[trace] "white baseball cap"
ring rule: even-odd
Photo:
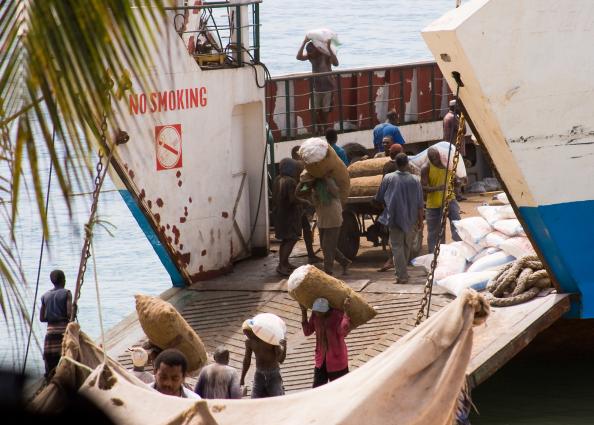
[[[134,347],[132,350],[131,354],[133,365],[136,367],[144,367],[148,361],[148,355],[147,351],[140,347]]]
[[[314,311],[322,313],[326,313],[329,309],[329,303],[327,299],[323,298],[317,298],[314,302],[312,307],[312,311]]]

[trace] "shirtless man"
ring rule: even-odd
[[[245,342],[245,352],[240,382],[240,386],[244,386],[245,382],[245,377],[250,367],[252,354],[254,352],[256,359],[256,370],[253,383],[251,398],[263,398],[284,395],[283,381],[280,372],[280,364],[284,362],[286,355],[286,340],[281,340],[279,346],[272,345],[263,341],[256,336],[246,321],[243,326],[243,332],[247,338]]]
[[[332,97],[332,93],[336,88],[336,84],[332,75],[326,75],[313,78],[313,105],[311,105],[314,110],[316,128],[313,130],[318,134],[323,134],[328,124],[328,115],[331,109]],[[327,40],[327,48],[328,54],[316,47],[313,42],[306,37],[303,41],[297,54],[296,59],[302,61],[310,60],[312,68],[312,73],[320,73],[332,71],[332,66],[339,66],[338,60],[331,48],[331,40]]]

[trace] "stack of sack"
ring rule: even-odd
[[[381,158],[374,158],[355,162],[348,167],[348,171],[351,183],[350,193],[350,197],[375,196],[381,183],[383,176],[383,171],[384,165],[390,161],[390,157],[383,157]]]
[[[508,204],[493,206],[486,205],[478,207],[479,216],[467,218],[453,222],[462,241],[441,245],[440,254],[434,276],[434,282],[456,296],[466,288],[471,288],[480,291],[485,289],[488,282],[496,275],[500,268],[526,255],[536,255],[533,247],[526,235],[522,226],[516,217],[513,208]],[[428,254],[411,260],[414,266],[422,266],[429,272],[434,254]],[[501,196],[499,202],[507,201],[507,197]]]
[[[354,197],[371,196],[375,195],[381,183],[383,175],[383,168],[390,160],[389,156],[358,161],[352,164],[348,167],[348,171],[351,181],[350,196]],[[448,154],[449,156],[449,168],[453,169],[453,159],[456,148],[447,142],[440,142],[431,146],[439,151],[442,162],[444,164],[448,163]],[[415,174],[420,175],[420,171],[424,166],[428,164],[428,157],[427,153],[428,149],[426,149],[418,154],[413,156],[409,156],[409,165],[415,172]],[[456,171],[456,176],[463,179],[467,175],[464,161],[459,161]]]

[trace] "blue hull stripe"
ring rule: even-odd
[[[128,190],[119,190],[119,192],[140,227],[146,236],[166,270],[171,277],[172,285],[176,287],[185,287],[185,282],[182,276],[179,272],[176,265],[171,259],[165,248],[161,243],[158,237],[155,233],[152,227],[138,206],[133,197]]]
[[[519,211],[527,225],[529,231],[562,288],[566,292],[579,293],[582,301],[572,309],[571,315],[584,318],[594,318],[594,201],[583,201],[535,207],[520,207]]]

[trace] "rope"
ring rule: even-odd
[[[487,286],[487,291],[486,296],[491,306],[503,307],[515,305],[528,301],[536,296],[540,291],[551,287],[551,281],[549,276],[542,263],[537,256],[524,256],[514,262],[507,265],[491,280]]]
[[[34,297],[32,309],[30,319],[31,317],[31,322],[29,329],[27,344],[25,354],[22,370],[22,375],[26,374],[25,373],[33,330],[33,322],[35,314],[37,298],[39,289],[40,275],[45,243],[45,233],[42,231],[42,236],[38,266],[36,284]],[[45,218],[47,221],[47,215],[51,185],[51,180],[53,169],[53,163],[50,158],[50,164],[46,194],[45,207]],[[54,126],[52,134],[52,146],[54,145],[56,130]]]
[[[104,327],[102,315],[102,311],[98,279],[96,263],[96,259],[94,251],[94,246],[92,238],[92,229],[88,229],[88,233],[90,233],[90,250],[93,263],[93,271],[95,284],[96,294],[97,307],[100,327],[102,344],[103,358],[103,363],[106,364],[107,360],[106,345]]]

